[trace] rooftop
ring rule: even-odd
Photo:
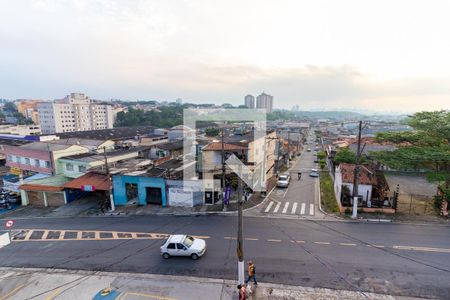
[[[44,151],[53,151],[64,150],[69,148],[73,146],[74,145],[66,145],[56,144],[45,142],[32,142],[34,143],[25,144],[18,147],[27,149],[31,150]]]
[[[151,126],[140,126],[138,127],[120,127],[109,129],[95,130],[83,131],[59,133],[54,134],[63,139],[68,138],[81,138],[99,140],[110,140],[131,139],[137,136],[146,136],[152,134],[155,127]]]
[[[221,151],[222,149],[222,142],[213,142],[211,143],[210,143],[203,148],[202,151]],[[230,151],[243,150],[247,150],[248,148],[244,146],[226,143],[223,144],[224,151]]]
[[[375,185],[377,182],[376,173],[370,166],[366,165],[361,165],[359,173],[358,183],[360,184],[367,185]],[[353,183],[354,177],[355,165],[353,164],[342,163],[339,165],[343,183]]]

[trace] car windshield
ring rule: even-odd
[[[184,245],[189,248],[190,247],[191,247],[194,241],[194,238],[190,236],[186,236],[186,237],[183,242]]]
[[[279,180],[282,181],[286,181],[287,180],[287,176],[283,175],[279,177]]]

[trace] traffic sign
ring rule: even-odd
[[[6,227],[9,228],[13,226],[14,222],[13,220],[8,220],[5,224]]]
[[[95,191],[95,186],[91,185],[82,185],[81,187],[83,191],[91,192]]]

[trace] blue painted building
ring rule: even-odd
[[[123,175],[113,175],[113,192],[115,205],[126,205],[128,201],[135,200],[137,205],[160,205],[163,207],[167,207],[166,184],[164,178],[158,177],[137,176]]]

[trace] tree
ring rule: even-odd
[[[206,136],[213,137],[218,136],[219,134],[219,129],[217,128],[211,127],[206,129],[205,128],[205,132]]]
[[[372,152],[371,156],[378,161],[394,169],[411,170],[419,170],[427,172],[427,179],[433,182],[438,182],[447,196],[450,188],[450,111],[446,110],[426,112],[418,112],[411,116],[407,120],[408,125],[415,130],[411,132],[392,132],[378,133],[375,139],[379,142],[390,142],[396,144],[398,148],[393,151],[384,151]]]
[[[326,156],[326,155],[325,151],[319,151],[317,154],[317,158],[320,160],[324,160]]]
[[[345,148],[343,148],[337,152],[334,158],[334,163],[337,165],[344,163],[354,164],[356,161],[356,154],[347,147]]]
[[[319,161],[319,166],[321,169],[323,171],[326,165],[326,161],[322,159],[320,160]]]

